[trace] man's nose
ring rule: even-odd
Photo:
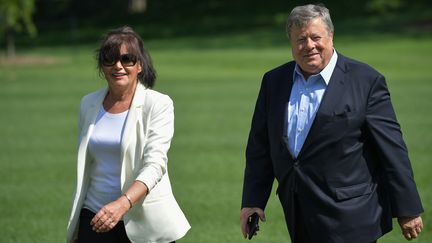
[[[307,38],[306,41],[305,45],[308,50],[314,49],[315,47],[315,43],[311,38]]]

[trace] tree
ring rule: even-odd
[[[15,58],[15,34],[23,31],[24,30],[31,36],[36,36],[36,28],[33,22],[32,17],[33,13],[35,9],[35,4],[34,0],[0,0],[0,33],[6,38],[7,48],[7,53],[8,57]]]
[[[129,12],[132,13],[144,13],[147,8],[147,0],[130,0],[129,3]]]
[[[381,14],[387,13],[388,12],[392,10],[396,10],[401,8],[403,5],[404,0],[370,0],[366,5],[366,9],[373,12],[377,12]]]

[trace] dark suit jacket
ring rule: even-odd
[[[246,151],[246,163],[243,192],[242,207],[258,207],[264,209],[268,200],[274,178],[278,181],[278,194],[283,207],[288,227],[292,238],[295,226],[294,217],[295,210],[301,210],[303,221],[314,242],[326,243],[371,242],[391,230],[391,217],[419,215],[423,210],[414,180],[406,146],[390,100],[390,95],[383,76],[367,65],[350,59],[339,54],[337,63],[316,115],[315,119],[304,144],[297,158],[293,158],[288,150],[287,139],[287,107],[293,83],[293,72],[296,62],[289,62],[270,71],[264,75],[254,113]],[[299,204],[294,208],[293,201],[294,195]]]

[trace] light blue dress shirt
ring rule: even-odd
[[[301,72],[300,67],[296,64],[293,76],[294,83],[292,88],[288,106],[288,122],[287,133],[289,149],[294,158],[297,157],[305,141],[321,102],[323,96],[329,82],[337,61],[337,54],[335,50],[327,66],[319,73],[311,76],[306,80]]]

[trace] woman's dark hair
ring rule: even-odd
[[[101,75],[102,73],[103,61],[103,57],[115,55],[116,57],[120,57],[120,50],[123,43],[127,47],[128,53],[136,56],[138,61],[141,66],[142,71],[138,75],[138,79],[145,87],[150,88],[154,86],[156,79],[156,72],[152,64],[151,58],[148,52],[144,47],[143,41],[135,31],[131,27],[127,26],[125,26],[109,31],[106,35],[101,42],[100,48],[96,51],[97,67]]]

